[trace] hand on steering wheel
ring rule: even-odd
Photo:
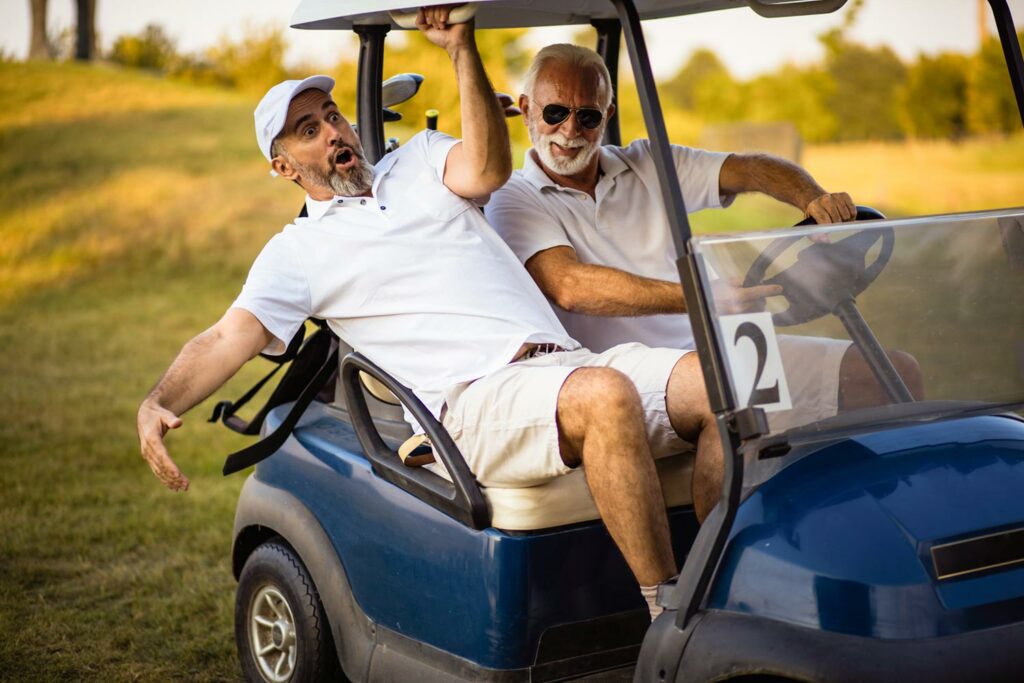
[[[773,323],[777,326],[789,326],[811,321],[831,312],[841,303],[854,298],[868,287],[879,275],[892,256],[895,238],[892,228],[876,229],[867,228],[836,242],[820,242],[812,244],[799,252],[796,263],[770,278],[765,279],[768,268],[780,255],[803,237],[799,236],[782,237],[770,243],[754,261],[743,280],[743,286],[779,285],[789,305],[788,309],[773,314]],[[884,215],[874,209],[857,206],[857,221],[884,219]],[[880,239],[882,243],[880,252],[870,265],[864,263],[868,252]],[[796,226],[814,224],[815,220],[809,217]]]

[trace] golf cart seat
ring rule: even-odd
[[[479,487],[486,501],[492,527],[508,531],[533,531],[600,519],[599,513],[588,488],[583,470],[579,468],[565,475],[536,486],[510,488],[498,487]],[[384,385],[383,379],[394,380],[386,376],[379,379],[366,370],[359,370],[366,405],[374,427],[383,441],[393,452],[414,433],[405,420],[400,399]],[[695,451],[691,450],[660,459],[656,462],[666,506],[673,507],[692,504],[691,482]],[[354,424],[350,411],[355,412],[345,397],[343,380],[337,384],[333,407],[345,421]],[[453,481],[445,467],[439,461],[419,468],[411,467],[406,469],[419,471],[417,475]],[[342,341],[338,350],[341,364],[352,349]]]

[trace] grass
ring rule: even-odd
[[[224,478],[218,473],[224,455],[249,441],[205,421],[211,401],[186,416],[185,427],[169,436],[171,452],[193,482],[187,495],[163,490],[139,456],[134,424],[136,405],[185,341],[215,320],[231,302],[259,248],[300,207],[301,193],[289,183],[270,180],[252,141],[251,99],[230,93],[176,85],[141,74],[100,67],[39,64],[0,64],[0,329],[0,472],[0,670],[6,680],[87,680],[108,681],[229,680],[239,678],[232,633],[234,581],[228,566],[233,509],[243,477]],[[806,162],[828,187],[847,189],[860,201],[897,214],[963,209],[1024,204],[1024,143],[1019,137],[1008,144],[989,141],[910,146],[854,145],[808,149]],[[799,214],[770,200],[743,196],[729,212],[703,212],[692,218],[699,232],[763,228],[793,223]],[[255,362],[215,396],[237,398],[265,369]],[[876,169],[908,171],[908,177],[879,185]],[[924,168],[940,178],[917,191]]]

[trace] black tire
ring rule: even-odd
[[[255,683],[304,683],[345,680],[338,665],[332,637],[317,590],[304,565],[293,550],[278,540],[262,544],[248,557],[241,573],[236,594],[235,617],[235,631],[241,669],[246,680]]]

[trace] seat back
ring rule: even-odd
[[[390,446],[396,449],[412,435],[412,430],[404,418],[404,412],[397,398],[381,383],[366,373],[360,373],[365,392],[368,398],[367,402],[374,423],[383,440]],[[343,388],[340,380],[336,385],[333,406],[341,413],[340,418],[351,424]],[[354,349],[343,340],[339,340],[338,362]]]

